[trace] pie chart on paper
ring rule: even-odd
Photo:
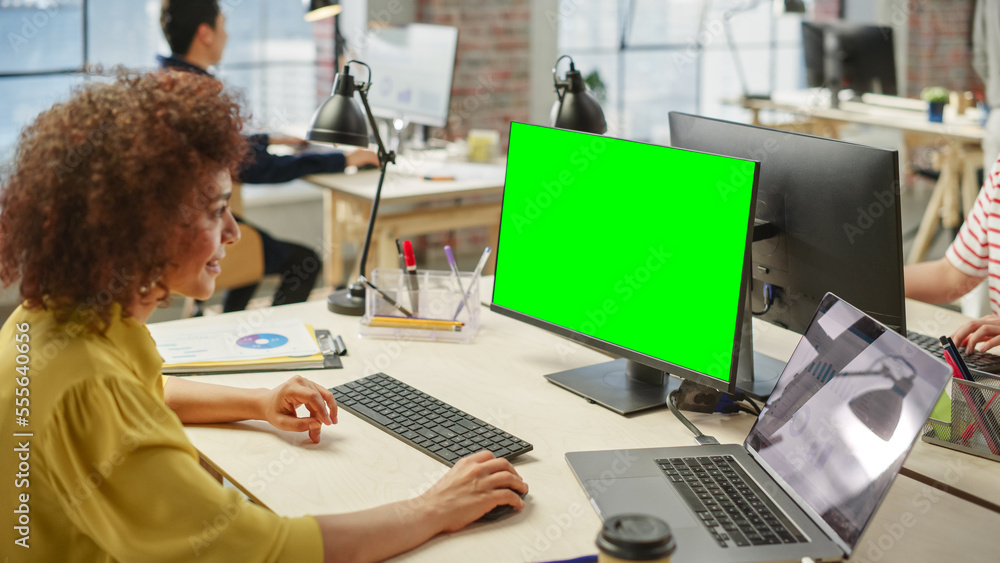
[[[240,347],[252,349],[271,349],[279,347],[287,343],[290,340],[285,336],[279,334],[269,333],[261,333],[244,336],[238,339],[236,343]]]

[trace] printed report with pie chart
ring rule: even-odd
[[[174,373],[230,371],[234,368],[245,367],[245,371],[252,371],[251,367],[295,369],[310,367],[317,363],[322,366],[323,358],[312,330],[300,321],[266,322],[252,326],[247,323],[189,328],[169,327],[153,324],[147,326],[164,361],[163,373]]]

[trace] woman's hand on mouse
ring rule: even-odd
[[[422,503],[441,524],[441,531],[448,532],[456,531],[476,520],[497,505],[510,505],[520,510],[525,505],[519,494],[528,493],[528,487],[507,459],[494,457],[490,451],[481,451],[461,459],[434,485],[427,492],[409,502]]]

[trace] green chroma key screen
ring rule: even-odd
[[[561,327],[728,382],[732,367],[738,309],[751,221],[755,164],[750,161],[513,122],[510,138],[493,301],[494,305]]]

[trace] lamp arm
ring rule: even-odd
[[[360,95],[368,120],[374,134],[378,149],[378,153],[380,173],[379,180],[372,203],[369,222],[359,264],[359,273],[363,278],[366,274],[366,264],[371,242],[383,185],[387,170],[387,163],[395,163],[396,151],[386,151],[384,144],[379,133],[378,128],[367,98],[367,92],[371,82],[358,84],[354,87]]]
[[[395,163],[395,159],[396,155],[395,151],[387,151],[381,137],[372,111],[368,102],[367,93],[371,83],[361,83],[356,85],[356,90],[360,95],[365,110],[366,116],[372,129],[377,144],[380,167],[383,171],[388,163]]]
[[[842,372],[838,373],[839,376],[847,377],[852,376],[877,375],[881,375],[886,377],[894,382],[894,384],[910,379],[914,379],[916,370],[911,362],[902,357],[893,354],[888,356],[899,361],[906,365],[910,371],[909,375],[901,375],[897,377],[897,375],[891,371],[872,371]]]

